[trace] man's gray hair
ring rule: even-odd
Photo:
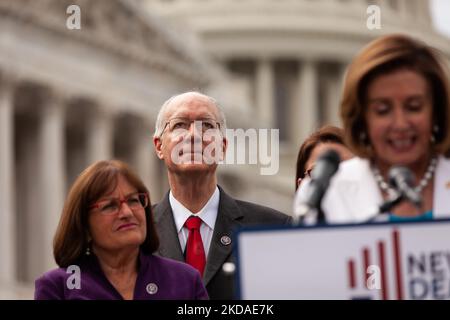
[[[222,108],[216,99],[199,92],[195,91],[191,91],[172,96],[168,100],[164,102],[157,116],[155,127],[155,131],[153,137],[160,138],[163,132],[165,125],[167,121],[166,114],[166,110],[171,104],[174,100],[183,95],[195,95],[204,98],[217,108],[218,117],[217,122],[219,122],[221,132],[224,137],[226,133],[226,120],[225,115]]]

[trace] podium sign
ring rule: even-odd
[[[237,232],[237,266],[238,298],[243,299],[450,299],[450,219],[423,222],[382,223],[309,227],[292,227],[268,229],[245,229]]]

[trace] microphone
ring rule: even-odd
[[[337,152],[333,150],[328,150],[319,156],[319,157],[311,174],[311,180],[307,186],[305,186],[305,195],[297,207],[295,207],[293,220],[293,224],[299,224],[301,219],[313,210],[318,210],[319,215],[318,220],[320,222],[324,220],[323,213],[320,208],[321,201],[328,187],[331,177],[335,174],[338,169],[340,161],[340,158]]]
[[[393,166],[389,171],[389,181],[392,186],[400,193],[400,196],[412,202],[415,206],[420,207],[422,203],[422,198],[420,194],[414,190],[413,184],[414,180],[413,174],[408,168],[401,166]]]

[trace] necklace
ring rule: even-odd
[[[428,184],[433,176],[436,168],[437,162],[437,158],[433,158],[430,162],[426,171],[419,183],[414,189],[416,193],[420,194],[423,190]],[[397,193],[385,180],[377,167],[373,166],[372,169],[376,180],[381,190],[386,192],[390,196],[396,195]]]

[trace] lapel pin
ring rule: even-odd
[[[223,245],[227,246],[231,244],[231,238],[228,236],[222,236],[220,240]]]
[[[146,287],[146,291],[151,295],[156,294],[158,290],[158,286],[154,283],[149,283]]]

